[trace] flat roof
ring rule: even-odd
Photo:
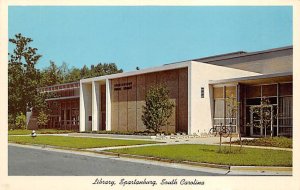
[[[272,53],[287,50],[293,49],[293,46],[286,46],[284,47],[276,48],[259,51],[251,52],[247,52],[243,51],[235,52],[227,54],[223,54],[212,56],[195,59],[192,60],[194,61],[203,62],[208,63],[216,61],[220,61],[225,60],[239,58],[244,57],[257,55],[261,54]]]

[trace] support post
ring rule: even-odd
[[[111,81],[108,79],[106,79],[106,131],[111,131],[111,91],[112,89],[111,85]]]
[[[92,83],[92,131],[99,131],[100,117],[99,118],[100,114],[100,86],[98,82],[94,81]]]

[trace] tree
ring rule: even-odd
[[[123,71],[122,69],[118,69],[117,65],[114,63],[107,63],[101,64],[103,63],[98,63],[96,66],[92,65],[90,72],[89,78],[90,77],[94,77],[108,75],[118,73],[124,72]]]
[[[85,78],[89,78],[90,76],[90,69],[85,65],[81,68],[80,73],[80,77],[81,79]]]
[[[69,72],[67,76],[66,76],[64,80],[66,80],[63,82],[72,82],[79,81],[81,78],[81,70],[75,67],[72,67]]]
[[[255,113],[260,116],[260,125],[254,126],[255,127],[262,127],[263,131],[264,131],[264,135],[267,136],[267,129],[270,128],[271,128],[271,124],[273,117],[274,118],[276,118],[276,116],[274,113],[272,118],[272,113],[270,101],[268,98],[263,97],[261,100],[261,101],[260,105],[256,105],[250,106],[250,111]],[[271,135],[272,136],[273,136],[272,132]]]
[[[230,147],[230,151],[231,153],[232,137],[232,126],[236,117],[237,117],[237,113],[239,108],[239,103],[234,96],[231,96],[226,98],[226,117],[229,118],[229,129]],[[241,134],[240,127],[241,126],[237,126],[239,127],[238,131],[239,133],[240,147],[242,148]]]
[[[50,66],[43,70],[42,69],[41,76],[40,86],[48,86],[62,83],[63,81],[63,77],[64,77],[61,70],[60,69],[55,63],[56,62],[50,61]]]
[[[155,132],[160,132],[160,131],[162,127],[167,125],[169,117],[172,115],[174,105],[169,98],[169,92],[165,85],[159,84],[160,85],[155,85],[153,86],[147,91],[145,101],[145,106],[143,106],[143,109],[142,120],[144,124],[148,130],[152,130]]]
[[[59,70],[61,74],[62,78],[62,83],[65,83],[66,81],[67,76],[69,75],[70,71],[68,64],[65,62],[64,61],[61,65],[60,67],[59,65]]]
[[[37,93],[36,89],[39,83],[40,77],[40,73],[35,67],[36,63],[37,63],[41,56],[42,55],[37,54],[37,48],[33,48],[29,46],[33,39],[25,37],[20,34],[16,34],[14,38],[8,40],[16,47],[15,48],[12,53],[9,53],[8,70],[8,113],[12,115],[16,119],[17,114],[21,113],[25,115],[26,111],[30,108],[34,106],[34,97]]]

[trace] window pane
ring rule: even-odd
[[[214,114],[214,118],[224,118],[224,100],[222,99],[218,100],[215,100]]]
[[[224,97],[223,94],[223,87],[216,87],[218,88],[214,88],[214,98],[223,98]]]
[[[276,84],[274,85],[263,85],[262,88],[262,95],[265,96],[277,96],[277,86]]]
[[[279,100],[279,125],[282,126],[292,126],[292,120],[293,102],[292,97],[281,97]]]
[[[292,95],[293,90],[293,86],[292,83],[283,83],[285,84],[280,84],[279,87],[279,92],[280,96],[288,95]]]
[[[248,86],[247,89],[246,94],[247,92],[247,98],[261,97],[261,86]]]
[[[247,99],[246,102],[247,105],[260,105],[261,101],[261,98],[255,98],[253,99]]]
[[[236,97],[236,87],[234,86],[227,86],[226,89],[226,97]]]

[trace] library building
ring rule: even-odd
[[[147,130],[142,121],[143,107],[145,103],[145,96],[150,87],[159,84],[163,84],[169,89],[169,98],[175,105],[167,126],[160,130],[169,133],[183,132],[187,134],[198,134],[208,132],[212,127],[223,126],[230,126],[233,133],[239,133],[243,136],[255,137],[268,136],[292,136],[293,128],[293,46],[279,48],[253,52],[247,52],[241,51],[167,64],[157,67],[85,79],[76,82],[44,87],[39,89],[39,93],[52,93],[56,94],[55,98],[51,98],[46,100],[50,109],[50,117],[47,128],[81,131],[135,131],[139,132]],[[28,113],[28,129],[37,129],[36,119],[37,113]],[[267,110],[269,114],[267,127],[263,127],[263,109]],[[233,113],[229,109],[231,102],[237,102],[237,110]],[[266,105],[262,108],[263,100],[268,100]]]

